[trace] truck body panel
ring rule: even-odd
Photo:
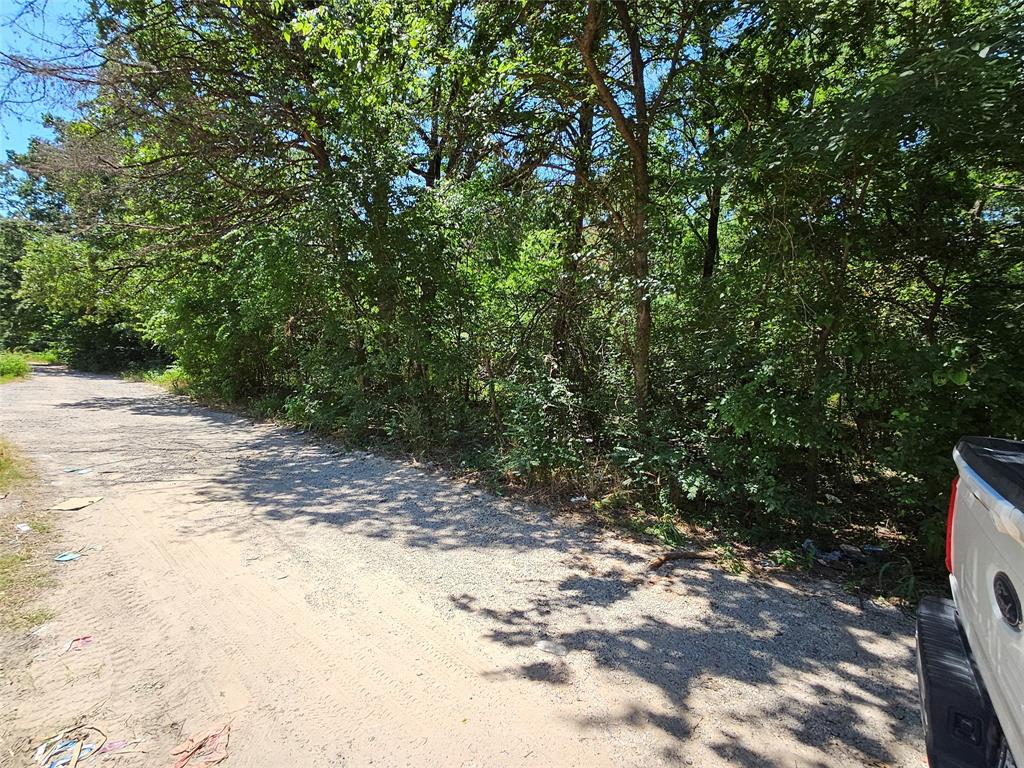
[[[954,457],[959,473],[950,528],[951,562],[950,584],[959,619],[980,677],[991,701],[1009,749],[1016,756],[1024,755],[1024,644],[1020,624],[1012,626],[999,599],[1005,592],[1007,583],[1018,589],[1024,588],[1024,513],[1020,502],[1024,494],[1024,444],[985,438],[967,438],[958,445]]]

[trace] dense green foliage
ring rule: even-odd
[[[17,378],[21,378],[28,375],[30,371],[29,365],[23,356],[13,353],[0,351],[0,382]]]
[[[104,0],[91,12],[104,65],[93,71],[18,62],[22,72],[94,81],[81,117],[13,161],[20,171],[4,255],[5,305],[44,324],[59,316],[82,336],[63,341],[81,352],[114,343],[81,330],[138,334],[174,358],[197,390],[362,440],[385,440],[571,491],[610,497],[663,521],[695,519],[778,539],[831,530],[869,539],[886,527],[928,547],[939,541],[953,443],[963,433],[1024,434],[1024,284],[1020,216],[1024,193],[1024,24],[1019,10],[997,0],[807,0],[802,2],[481,0],[330,0],[321,6],[283,0]]]

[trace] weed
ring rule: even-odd
[[[58,350],[51,348],[40,351],[26,351],[20,353],[29,364],[53,364],[62,362],[62,355]]]
[[[880,593],[891,595],[912,604],[920,597],[919,582],[918,577],[909,558],[901,556],[883,565],[879,570],[877,575],[878,589]]]
[[[16,623],[20,626],[24,628],[30,629],[45,623],[55,618],[55,613],[48,609],[37,609],[20,614],[17,618]]]
[[[4,382],[25,377],[30,373],[30,366],[23,354],[12,352],[0,352],[0,382]]]
[[[727,542],[715,548],[720,554],[722,563],[726,570],[736,575],[743,573],[746,569],[745,562],[736,551],[732,542]]]
[[[36,548],[33,539],[36,534],[24,538],[16,545],[18,549],[9,549],[7,542],[11,540],[4,531],[4,542],[0,551],[0,629],[17,629],[35,626],[49,620],[54,615],[46,610],[26,609],[38,592],[49,580],[44,570],[36,566]],[[5,529],[13,522],[9,520],[0,520],[0,529]]]
[[[602,498],[595,502],[593,506],[594,510],[600,513],[613,512],[623,509],[628,504],[630,497],[629,491],[622,489],[616,489],[606,495]]]
[[[0,553],[0,593],[7,593],[15,584],[23,566],[28,560],[30,555],[27,549],[22,549],[15,552]]]
[[[778,548],[768,553],[767,559],[774,566],[787,569],[794,569],[798,567],[806,567],[806,558],[800,556],[789,549],[783,548]]]
[[[678,529],[675,524],[671,515],[665,514],[653,522],[643,527],[642,532],[652,536],[670,546],[677,547],[685,543],[686,538]]]
[[[53,616],[47,611],[26,609],[34,596],[47,580],[44,570],[35,563],[37,548],[43,536],[51,531],[51,523],[38,517],[26,520],[15,512],[16,507],[7,505],[0,514],[0,629],[12,629],[29,628],[49,620]],[[6,493],[25,482],[32,476],[29,467],[10,444],[0,439],[0,493]],[[18,530],[15,525],[27,521],[30,531]]]
[[[52,532],[52,525],[47,521],[39,519],[31,519],[28,523],[33,532],[39,534],[46,534]]]
[[[187,391],[189,387],[189,379],[181,369],[175,365],[171,365],[161,370],[155,370],[147,372],[143,377],[145,381],[163,387],[176,394],[181,394]]]
[[[176,364],[161,368],[150,368],[142,369],[130,368],[122,373],[122,378],[128,381],[142,381],[159,386],[175,394],[184,394],[189,390],[190,382],[186,374]]]
[[[9,443],[0,438],[0,493],[5,493],[27,479],[29,475],[26,465],[17,452]]]

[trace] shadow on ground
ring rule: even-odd
[[[198,475],[201,497],[210,502],[242,503],[271,521],[298,521],[422,551],[421,557],[480,550],[496,558],[512,553],[553,553],[555,582],[538,579],[532,595],[487,603],[470,593],[451,594],[452,606],[474,617],[489,639],[507,646],[527,648],[543,638],[562,644],[570,654],[586,653],[594,665],[628,686],[660,692],[660,702],[637,694],[630,710],[605,721],[580,723],[598,729],[628,724],[652,726],[673,738],[663,757],[674,760],[686,758],[688,741],[698,735],[727,763],[745,766],[833,765],[828,754],[854,764],[901,763],[919,738],[908,619],[870,605],[865,608],[833,588],[796,580],[757,580],[731,576],[711,566],[683,563],[666,575],[649,575],[645,567],[649,554],[640,547],[616,542],[596,527],[560,524],[546,510],[510,503],[401,463],[341,451],[289,430],[253,425],[249,420],[155,393],[146,396],[98,397],[62,404],[71,419],[75,410],[126,411],[141,417],[132,429],[155,455],[134,474],[133,481],[159,481],[178,474]],[[822,760],[793,762],[768,755],[767,745],[733,736],[754,725],[820,752]],[[556,656],[507,671],[544,686],[573,686],[573,666]],[[239,519],[211,520],[208,526],[238,527]],[[697,712],[692,705],[697,693],[711,704]],[[169,458],[163,447],[178,448]]]

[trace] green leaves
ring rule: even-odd
[[[647,115],[646,178],[582,61],[579,46],[587,2],[335,0],[316,6],[292,2],[115,0],[95,22],[107,64],[82,115],[19,160],[19,235],[5,252],[0,299],[42,329],[59,313],[112,333],[76,336],[83,343],[122,344],[125,320],[178,359],[197,388],[361,439],[394,441],[419,452],[442,449],[524,483],[560,483],[614,500],[644,531],[673,541],[679,512],[769,536],[790,536],[797,528],[895,525],[913,533],[928,516],[960,432],[1024,434],[1024,326],[1021,322],[1024,83],[1021,20],[1000,2],[676,4],[654,0],[628,4],[633,15],[599,14],[593,58],[632,132]],[[637,309],[651,301],[650,394],[639,409],[632,380],[641,360]],[[629,54],[633,31],[646,72],[639,95]]]
[[[937,370],[932,373],[932,380],[938,386],[943,386],[947,384],[951,384],[957,386],[964,386],[968,383],[969,375],[968,371],[964,370]]]

